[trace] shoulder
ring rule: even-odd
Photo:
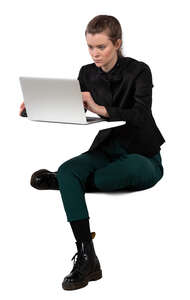
[[[126,78],[132,82],[136,83],[141,84],[141,85],[146,83],[152,87],[154,86],[152,80],[152,75],[151,70],[148,64],[143,61],[130,57],[123,57],[122,59],[121,57],[122,71],[122,72],[125,78]]]
[[[136,58],[128,57],[121,57],[120,59],[121,65],[122,65],[124,69],[128,69],[129,71],[129,69],[134,71],[139,72],[145,69],[150,71],[150,68],[148,64],[143,61],[135,59]]]
[[[137,75],[139,73],[144,70],[146,70],[149,72],[151,72],[149,65],[143,61],[138,60],[134,58],[125,56],[127,57],[119,57],[119,61],[122,71],[131,72]],[[89,73],[95,72],[99,69],[98,68],[95,64],[96,63],[88,63],[90,64],[83,65],[81,66],[80,71],[81,74],[85,74],[85,75]]]
[[[96,68],[95,63],[91,63],[91,64],[82,65],[80,68],[78,76],[79,81],[80,79],[87,80],[92,73],[93,75],[95,71],[96,74],[97,69],[96,71],[97,66]]]
[[[142,81],[147,83],[147,82],[151,83],[152,87],[154,86],[152,82],[152,73],[150,67],[146,62],[130,57],[126,57],[122,58],[122,65],[123,65],[122,69],[124,76],[134,82],[140,81],[140,82]]]
[[[80,70],[84,71],[89,70],[95,70],[97,68],[95,64],[96,63],[88,63],[90,64],[82,65],[80,69]]]

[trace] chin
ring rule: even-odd
[[[102,62],[95,62],[96,65],[102,65]]]

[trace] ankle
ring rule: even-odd
[[[73,221],[70,222],[71,227],[76,240],[76,241],[80,242],[84,242],[92,240],[92,235],[90,231],[90,227],[89,220],[87,217],[86,219],[84,219]]]

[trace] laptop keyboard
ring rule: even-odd
[[[96,117],[86,117],[86,120],[89,121],[100,120],[102,118]]]

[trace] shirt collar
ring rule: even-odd
[[[98,78],[100,76],[101,78],[105,78],[112,81],[116,81],[121,79],[121,75],[119,71],[120,71],[121,61],[121,57],[118,57],[118,58],[115,64],[112,68],[112,69],[107,72],[104,71],[100,68],[102,67],[97,67]]]

